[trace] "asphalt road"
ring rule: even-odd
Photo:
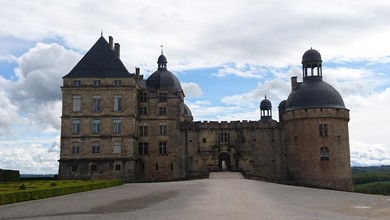
[[[121,186],[99,190],[56,197],[40,200],[24,202],[0,206],[0,219],[182,219],[312,219],[390,219],[390,196],[381,196],[289,186],[245,179],[238,173],[213,173],[208,179],[174,182],[125,184]]]

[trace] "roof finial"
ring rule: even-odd
[[[160,45],[161,49],[161,55],[163,55],[163,45]]]
[[[267,99],[266,92],[265,94],[265,99]]]
[[[101,37],[103,37],[103,30],[101,30]]]

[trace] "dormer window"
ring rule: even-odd
[[[101,86],[101,81],[99,80],[93,80],[93,84],[96,88],[97,87]]]
[[[167,102],[167,93],[165,92],[159,92],[158,94],[159,98],[159,102],[164,102],[162,103]]]
[[[73,86],[76,87],[80,87],[81,85],[81,80],[73,80]]]
[[[121,80],[115,80],[114,83],[115,87],[120,87],[121,85]]]

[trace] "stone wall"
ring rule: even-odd
[[[287,165],[288,171],[287,176],[288,180],[300,184],[345,190],[349,191],[353,190],[350,165],[348,127],[349,115],[349,111],[345,109],[305,109],[301,110],[290,111],[283,114],[284,129],[286,133],[285,137],[287,145]],[[326,124],[327,129],[326,135],[321,135],[320,126]],[[321,152],[321,148],[328,149],[328,153]]]

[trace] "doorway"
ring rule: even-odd
[[[218,164],[220,172],[221,171],[231,171],[230,156],[228,153],[221,153],[219,156]]]

